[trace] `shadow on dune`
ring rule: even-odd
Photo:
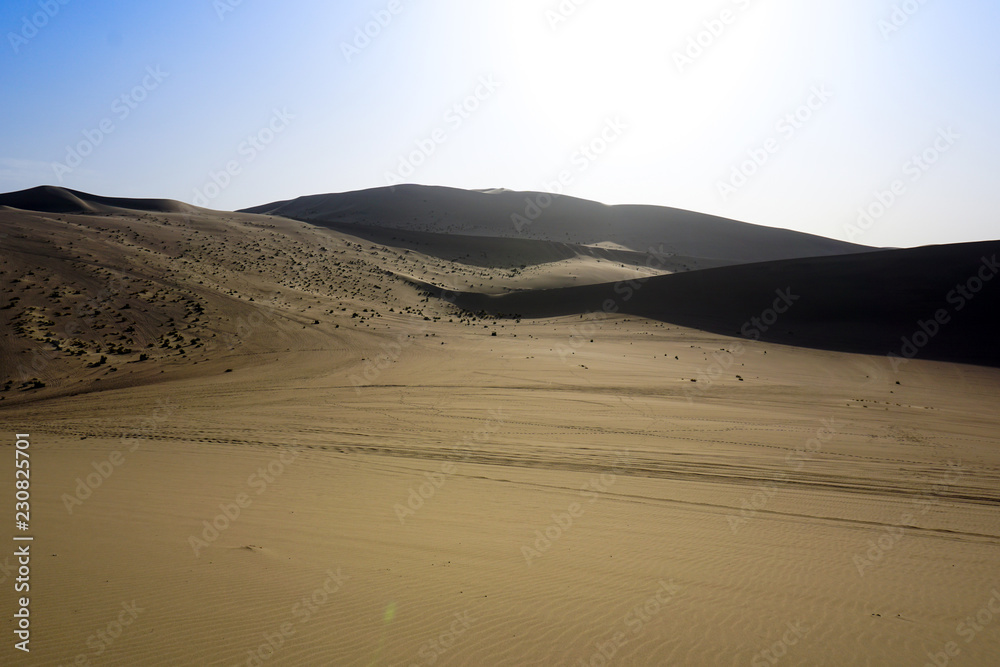
[[[144,199],[105,197],[54,186],[41,186],[24,190],[0,194],[0,205],[16,209],[52,213],[85,214],[117,213],[139,211],[167,213],[172,212],[188,213],[203,210],[176,200],[159,199]]]
[[[659,259],[649,253],[543,240],[437,233],[395,229],[370,225],[364,226],[332,222],[313,222],[312,224],[392,247],[411,250],[444,260],[477,267],[507,269],[538,265],[583,257],[588,257],[631,266],[655,266]],[[707,264],[709,260],[680,256],[671,256],[671,263]],[[725,265],[725,261],[717,261],[717,265]]]
[[[1000,250],[1000,241],[991,241],[741,265],[653,277],[646,280],[493,295],[474,293],[444,294],[439,287],[423,286],[438,296],[445,296],[465,310],[509,317],[537,318],[580,314],[592,320],[616,312],[727,335],[798,346],[841,351],[1000,366],[997,326],[1000,321],[1000,279],[996,260]]]
[[[661,248],[682,257],[710,260],[714,266],[805,257],[837,255],[868,251],[868,247],[789,230],[767,227],[674,208],[643,205],[607,205],[563,195],[508,191],[472,191],[436,186],[402,185],[395,187],[306,196],[245,209],[240,212],[282,216],[316,224],[339,225],[338,229],[353,234],[372,226],[403,231],[474,237],[543,241],[574,245],[594,245],[610,242],[621,249],[641,253]]]

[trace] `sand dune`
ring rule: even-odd
[[[992,666],[1000,662],[996,609],[1000,459],[995,406],[1000,377],[985,347],[998,283],[990,282],[934,338],[948,355],[967,340],[978,364],[933,361],[931,346],[896,368],[882,350],[870,355],[818,349],[825,312],[841,347],[865,339],[936,302],[998,244],[971,244],[717,268],[665,275],[642,274],[619,247],[600,251],[564,242],[491,238],[478,242],[429,231],[346,230],[270,215],[150,207],[109,211],[87,194],[52,190],[0,211],[4,259],[0,272],[0,410],[7,461],[14,462],[12,433],[30,433],[31,467],[31,583],[31,653],[13,649],[11,614],[0,660],[3,665],[708,665],[921,665],[947,658],[955,664]],[[740,316],[759,316],[787,286],[803,295],[777,322],[818,347],[736,337]],[[431,283],[466,286],[458,304],[499,310],[523,308],[522,320],[473,314],[426,292]],[[627,301],[613,283],[547,290],[546,285],[608,277],[637,281]],[[620,312],[589,320],[579,315],[610,292]],[[8,588],[13,557],[0,555],[0,577]],[[2,474],[0,496],[14,496],[14,474]],[[522,251],[539,263],[511,264]]]
[[[1000,293],[989,284],[1000,270],[996,262],[1000,242],[982,242],[743,265],[617,283],[521,292],[499,296],[462,293],[454,301],[469,310],[527,317],[547,317],[588,313],[590,320],[616,311],[723,334],[794,345],[871,354],[882,354],[1000,365],[1000,355],[994,329],[1000,302]]]
[[[613,244],[644,254],[655,248],[661,252],[728,263],[737,263],[863,252],[867,247],[791,231],[749,224],[682,210],[651,206],[610,206],[566,196],[504,190],[470,191],[439,187],[406,185],[338,194],[315,195],[249,208],[245,212],[278,215],[312,222],[365,227],[371,225],[418,232],[542,240],[582,245]]]
[[[653,248],[655,254],[648,249],[641,252],[632,250],[554,241],[477,235],[433,233],[409,230],[401,230],[373,225],[358,225],[334,222],[317,222],[316,224],[364,239],[401,248],[407,248],[456,263],[493,268],[521,268],[582,257],[598,259],[627,266],[654,268],[664,273],[727,265],[726,261],[683,256]]]
[[[53,186],[41,186],[16,192],[0,194],[0,205],[7,206],[13,209],[58,213],[119,213],[131,211],[165,212],[179,212],[192,213],[203,209],[174,200],[160,199],[143,199],[104,197]]]

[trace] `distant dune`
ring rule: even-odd
[[[165,213],[170,212],[193,212],[204,210],[175,200],[161,199],[139,199],[104,197],[54,186],[40,186],[34,188],[8,193],[0,194],[0,206],[30,211],[57,213],[121,213],[129,210]]]
[[[501,296],[461,293],[454,302],[468,310],[535,318],[590,313],[620,312],[728,335],[808,347],[882,355],[893,352],[899,355],[1000,366],[996,329],[1000,307],[1000,287],[981,278],[994,275],[1000,242],[992,241],[753,264],[653,277],[640,281],[519,292]],[[754,324],[779,302],[776,320]]]
[[[442,187],[410,185],[343,193],[307,196],[245,209],[249,213],[261,213],[360,230],[374,226],[412,232],[538,240],[581,245],[613,244],[643,254],[653,249],[718,265],[863,252],[872,248],[792,231],[761,226],[694,212],[655,206],[609,206],[572,197],[505,190],[471,191]]]
[[[544,286],[563,286],[573,284],[590,284],[729,265],[731,262],[659,252],[640,252],[622,248],[520,238],[510,238],[400,230],[372,225],[363,226],[334,223],[318,223],[323,227],[379,244],[408,250],[464,266],[520,271],[518,279],[506,279],[496,285],[500,289],[519,289]]]

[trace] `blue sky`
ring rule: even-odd
[[[354,190],[404,181],[460,187],[558,191],[611,204],[642,203],[672,206],[880,246],[906,246],[997,238],[1000,189],[995,184],[1000,141],[1000,4],[986,0],[845,0],[835,3],[752,0],[669,2],[638,0],[511,0],[477,3],[450,0],[383,0],[360,2],[199,0],[159,3],[6,0],[0,8],[0,86],[4,100],[0,139],[0,191],[51,183],[103,195],[172,198],[220,209],[235,209],[299,195]]]

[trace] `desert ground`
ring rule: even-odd
[[[880,250],[678,212],[620,209],[567,201],[520,229],[510,221],[526,207],[518,192],[456,193],[413,189],[280,203],[245,212],[211,211],[164,200],[116,200],[47,188],[1,196],[0,411],[8,539],[0,559],[7,636],[0,662],[11,665],[938,665],[1000,665],[1000,370],[992,327],[1000,284],[986,277],[999,243],[910,251]],[[16,434],[30,440],[30,529],[14,529]],[[668,296],[700,275],[714,291],[748,296],[680,301]],[[15,593],[17,541],[30,534],[30,593]],[[30,653],[14,648],[21,595],[30,597]],[[947,296],[956,276],[980,277],[962,308]],[[807,285],[812,265],[826,267],[817,285],[841,284],[835,295]],[[831,298],[867,304],[850,323]],[[801,304],[780,303],[780,292],[800,285]],[[882,276],[878,288],[850,278],[863,270]],[[912,355],[897,345],[901,325],[915,346]],[[489,196],[492,216],[475,213]]]

